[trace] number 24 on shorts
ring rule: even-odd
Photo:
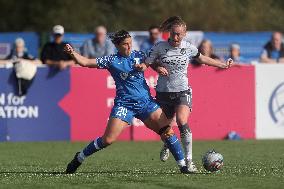
[[[123,116],[125,118],[127,114],[127,109],[123,107],[118,107],[118,111],[117,111],[116,115],[120,117]]]

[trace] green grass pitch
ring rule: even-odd
[[[172,156],[169,161],[162,163],[159,159],[160,142],[119,142],[100,152],[87,159],[75,175],[64,175],[63,173],[67,164],[73,157],[74,153],[86,145],[86,143],[54,142],[26,143],[0,143],[0,188],[101,188],[132,188],[136,189],[163,188],[186,188],[203,189],[207,188],[230,189],[252,188],[259,189],[267,189],[272,188],[279,189],[284,188],[284,140],[269,140],[265,141],[194,141],[194,159],[201,173],[189,175],[180,175]],[[224,155],[224,166],[222,171],[214,174],[206,173],[201,166],[201,157],[204,152],[212,148]]]

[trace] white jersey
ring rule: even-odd
[[[159,76],[156,88],[156,92],[177,92],[184,91],[189,89],[187,73],[188,65],[191,59],[200,55],[197,48],[189,42],[182,41],[180,47],[174,47],[170,45],[168,41],[163,41],[154,45],[150,51],[145,61],[146,63],[151,64],[158,60],[162,66],[166,68],[169,74],[168,76]]]

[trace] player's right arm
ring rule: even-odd
[[[71,55],[71,56],[76,62],[78,64],[83,67],[98,68],[97,60],[95,59],[90,59],[80,55],[80,54],[76,52],[70,44],[66,44],[64,48],[65,52],[66,52]]]
[[[164,76],[168,76],[168,72],[167,69],[162,66],[160,62],[155,62],[155,63],[150,65],[150,67],[160,75]]]
[[[232,66],[233,62],[234,61],[230,58],[225,62],[227,63],[224,63],[222,62],[211,58],[203,55],[200,52],[196,58],[199,63],[209,65],[207,66],[212,66],[224,69],[230,68]]]

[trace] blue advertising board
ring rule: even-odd
[[[62,71],[52,68],[39,68],[36,76],[26,96],[17,96],[16,90],[17,88],[15,74],[12,68],[7,69],[3,68],[0,71],[0,141],[37,141],[60,140],[70,140],[70,120],[67,114],[60,108],[59,103],[62,98],[69,92],[70,86],[70,73],[69,69]]]
[[[228,56],[229,50],[230,45],[233,43],[238,43],[240,46],[241,51],[241,55],[249,61],[256,60],[258,59],[260,55],[264,45],[270,40],[272,32],[240,32],[236,33],[228,32],[204,32],[204,38],[212,41],[215,51],[215,52],[218,56],[223,57]]]

